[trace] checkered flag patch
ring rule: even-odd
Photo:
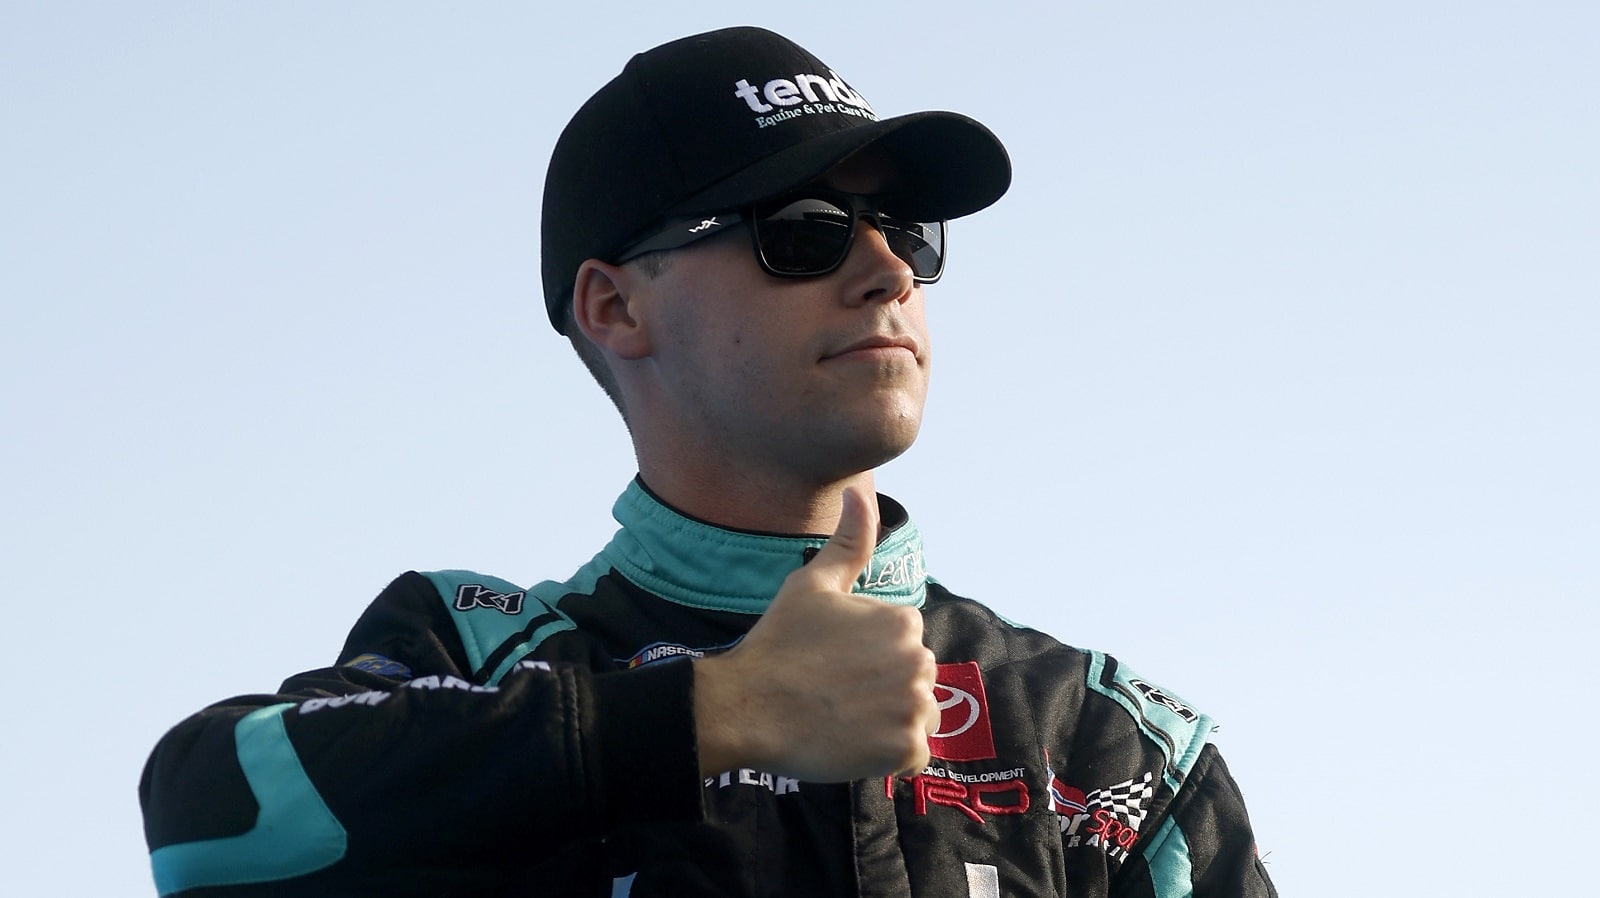
[[[1140,779],[1132,779],[1093,791],[1086,796],[1085,804],[1091,812],[1097,808],[1104,809],[1112,813],[1134,831],[1138,831],[1148,811],[1148,806],[1154,792],[1153,774],[1148,772]]]

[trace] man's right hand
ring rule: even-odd
[[[724,654],[695,661],[695,708],[701,770],[704,775],[745,767],[815,782],[836,782],[921,770],[929,761],[927,738],[937,728],[938,714],[934,699],[936,660],[922,642],[922,620],[919,610],[852,594],[852,586],[870,560],[876,544],[879,517],[876,505],[853,487],[846,489],[839,524],[831,539],[808,564],[791,573],[761,619],[738,645]]]

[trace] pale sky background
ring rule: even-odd
[[[951,270],[928,298],[938,362],[922,440],[879,479],[917,518],[939,579],[1069,643],[1106,650],[1215,716],[1273,876],[1285,896],[1575,894],[1593,886],[1568,860],[1596,839],[1592,646],[1600,588],[1600,260],[1600,4],[1585,2],[1094,3],[678,4],[101,2],[0,0],[0,550],[9,583],[6,713],[0,748],[0,893],[20,895],[152,895],[135,791],[145,755],[166,728],[203,705],[330,662],[363,606],[399,571],[466,566],[523,582],[567,576],[611,535],[610,504],[635,470],[620,422],[542,315],[537,214],[547,153],[568,116],[636,50],[708,28],[753,22],[787,33],[832,65],[884,114],[948,107],[984,120],[1010,147],[1016,182],[997,207],[954,225]]]

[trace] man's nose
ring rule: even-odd
[[[910,297],[915,283],[910,265],[891,250],[885,237],[871,216],[861,215],[845,264],[852,276],[862,278],[861,288],[852,290],[852,295],[864,302],[883,301],[903,302]]]

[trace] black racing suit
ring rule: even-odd
[[[681,516],[634,483],[616,503],[620,532],[572,579],[527,588],[470,572],[406,573],[386,588],[357,623],[334,666],[290,678],[276,695],[239,696],[206,709],[169,731],[148,761],[140,791],[156,882],[162,895],[950,896],[1272,896],[1237,788],[1208,737],[1211,720],[1106,655],[1070,648],[950,592],[926,575],[918,531],[892,499],[880,499],[887,532],[855,589],[860,593],[922,608],[926,641],[939,661],[940,732],[930,738],[932,764],[915,776],[821,785],[745,768],[701,780],[695,746],[690,657],[724,650],[744,636],[788,575],[826,541],[728,531]]]

